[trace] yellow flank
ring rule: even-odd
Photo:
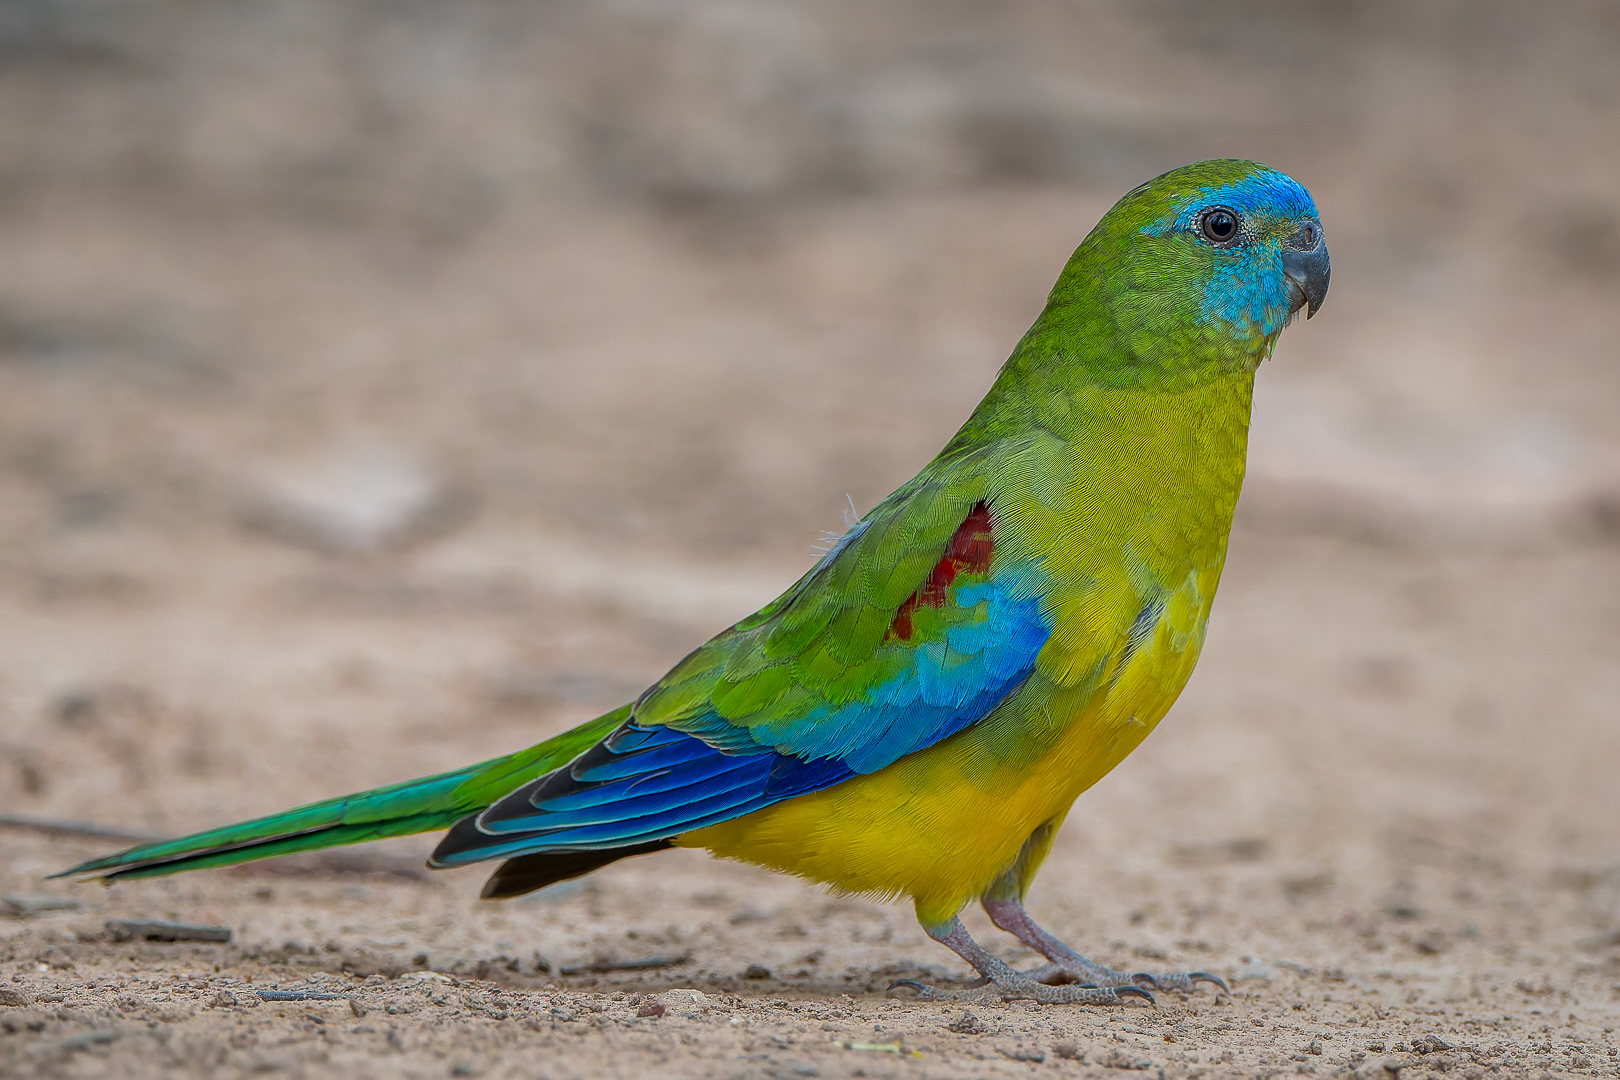
[[[1193,669],[1201,635],[1180,652],[1167,648],[1171,634],[1163,633],[1134,657],[1109,693],[1099,694],[1086,687],[1056,688],[1038,674],[989,720],[880,771],[679,837],[676,843],[810,878],[847,892],[912,896],[924,924],[941,923],[990,886],[1016,859],[1026,839],[1042,824],[1064,815],[1073,801],[1133,750],[1165,714]],[[1039,752],[1035,760],[1003,751],[1010,723],[1026,729],[1022,743]]]
[[[853,893],[913,897],[924,925],[941,924],[1015,865],[1027,839],[1045,824],[1054,831],[1074,800],[1129,754],[1163,717],[1189,679],[1203,642],[1242,474],[1252,373],[1230,373],[1175,390],[1114,389],[1090,405],[1102,416],[1083,445],[1053,441],[1058,456],[1042,465],[1045,478],[1063,477],[1036,497],[1026,485],[994,504],[1011,546],[997,555],[1036,565],[1056,586],[1046,598],[1053,629],[1032,676],[985,720],[879,771],[678,837],[676,843],[799,875]],[[1033,845],[1019,871],[1021,893],[1045,856],[1050,839]]]

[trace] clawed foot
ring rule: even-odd
[[[1028,977],[1041,982],[1058,984],[1069,983],[1115,988],[1133,986],[1156,990],[1193,991],[1200,982],[1207,982],[1224,992],[1230,994],[1227,984],[1217,976],[1207,971],[1180,972],[1159,974],[1146,972],[1126,973],[1096,963],[1079,954],[1035,923],[1017,898],[1009,897],[987,897],[981,902],[994,923],[1052,961],[1028,973]]]
[[[921,1000],[969,1003],[1000,1002],[1016,1000],[1032,1000],[1042,1004],[1123,1005],[1131,998],[1140,999],[1150,1006],[1156,1004],[1153,996],[1147,991],[1133,984],[1104,987],[1071,983],[1054,985],[1020,974],[1016,977],[993,979],[978,987],[961,990],[943,990],[909,979],[896,980],[888,989],[903,987],[914,989]]]
[[[1121,972],[1082,957],[1034,924],[1016,900],[986,902],[985,907],[995,922],[1047,956],[1050,962],[1032,971],[1020,971],[984,950],[954,917],[945,923],[922,924],[929,936],[954,951],[978,972],[982,981],[962,990],[940,990],[912,980],[897,980],[888,989],[904,986],[916,990],[922,1000],[972,1002],[1030,1000],[1045,1004],[1123,1005],[1133,997],[1155,1005],[1150,989],[1189,991],[1204,981],[1228,993],[1226,982],[1206,971],[1158,974]]]

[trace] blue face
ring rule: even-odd
[[[1157,236],[1179,236],[1198,247],[1208,260],[1210,278],[1203,294],[1199,321],[1223,323],[1238,336],[1273,338],[1301,307],[1308,307],[1308,316],[1314,314],[1326,293],[1331,267],[1316,206],[1308,192],[1290,176],[1256,165],[1246,177],[1220,186],[1203,186],[1173,206],[1171,213],[1142,231]]]

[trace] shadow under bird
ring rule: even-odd
[[[1314,315],[1328,290],[1330,265],[1319,216],[1308,191],[1288,176],[1250,161],[1214,160],[1175,169],[1130,191],[1102,218],[1069,260],[1041,312],[976,410],[936,458],[857,523],[782,596],[696,649],[633,703],[511,756],[89,861],[63,873],[112,879],[150,877],[410,833],[447,829],[429,864],[441,868],[501,859],[482,895],[503,899],[589,872],[623,857],[688,846],[801,876],[849,893],[911,898],[923,929],[974,967],[984,981],[955,995],[910,983],[929,997],[997,997],[1107,1005],[1220,979],[1208,973],[1125,973],[1090,961],[1033,922],[1022,903],[1074,800],[1129,754],[1162,718],[1187,682],[1203,643],[1243,477],[1254,375],[1298,310]],[[957,915],[970,901],[1049,962],[1030,971],[1014,969],[972,940]]]

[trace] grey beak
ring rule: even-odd
[[[1324,300],[1328,290],[1331,272],[1330,259],[1320,223],[1308,222],[1285,245],[1282,255],[1283,270],[1289,281],[1291,313],[1308,304],[1307,318],[1314,316]]]

